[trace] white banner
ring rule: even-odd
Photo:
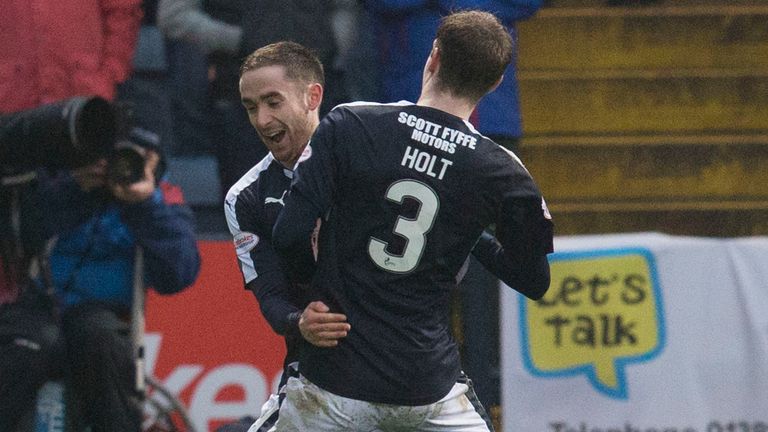
[[[643,234],[558,237],[555,242],[556,253],[551,256],[552,284],[545,298],[536,303],[503,286],[501,336],[503,431],[513,432],[768,432],[768,237],[729,239],[678,237],[652,233]]]

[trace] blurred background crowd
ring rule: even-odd
[[[243,58],[257,48],[278,40],[294,40],[315,50],[325,66],[327,81],[322,115],[336,104],[359,100],[385,102],[417,99],[425,56],[441,16],[453,9],[481,8],[498,14],[526,55],[513,61],[500,88],[483,100],[471,119],[479,131],[519,154],[538,180],[554,214],[558,234],[596,233],[659,230],[675,234],[725,236],[763,234],[768,231],[766,177],[768,114],[768,29],[765,24],[768,11],[760,0],[276,0],[9,0],[0,16],[0,114],[11,113],[81,95],[98,95],[114,103],[124,123],[155,134],[154,145],[167,161],[167,175],[182,186],[196,217],[198,237],[227,239],[221,200],[230,186],[267,153],[240,103],[237,72]],[[466,372],[476,380],[478,395],[487,407],[499,406],[498,337],[498,291],[493,278],[473,264],[457,297],[456,335],[462,345]]]
[[[159,135],[163,151],[170,161],[170,177],[185,186],[191,203],[201,203],[200,229],[209,233],[225,229],[218,207],[227,189],[267,153],[254,132],[239,101],[238,71],[241,60],[256,48],[278,40],[294,40],[315,50],[325,66],[327,81],[322,115],[338,103],[358,100],[390,102],[406,99],[413,101],[418,97],[424,52],[428,52],[440,16],[453,9],[482,8],[496,12],[514,33],[515,22],[532,16],[542,5],[541,0],[505,1],[260,0],[130,0],[94,1],[83,0],[60,2],[11,2],[4,15],[0,65],[2,73],[0,112],[13,112],[78,94],[95,94],[115,102],[130,123]],[[501,88],[487,98],[472,118],[479,130],[513,149],[522,132],[513,64]],[[205,205],[218,208],[212,215],[204,212]]]

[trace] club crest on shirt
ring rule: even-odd
[[[248,232],[242,232],[234,235],[234,245],[237,253],[239,254],[248,252],[252,249],[257,245],[259,241],[259,237],[255,234]]]

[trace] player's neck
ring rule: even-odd
[[[440,110],[461,118],[467,121],[475,108],[474,104],[462,98],[458,98],[446,93],[427,89],[425,88],[416,104],[420,106],[425,106]]]

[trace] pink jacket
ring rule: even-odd
[[[78,95],[98,95],[110,100],[114,99],[115,85],[129,77],[132,57],[142,16],[141,0],[6,0],[0,14],[0,112],[11,112],[35,107],[42,104],[54,102]]]

